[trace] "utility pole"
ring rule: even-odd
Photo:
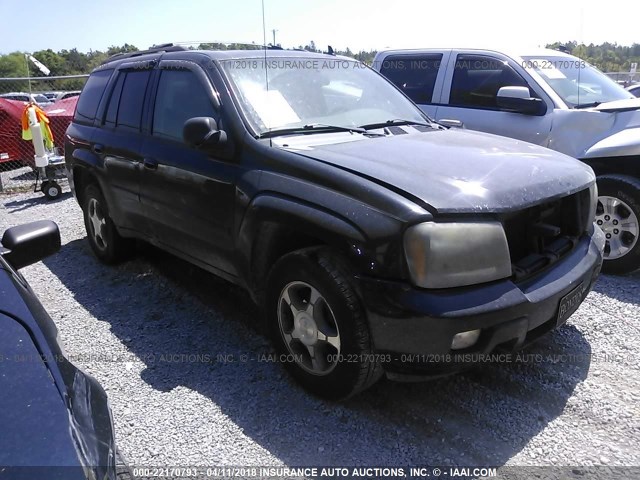
[[[272,30],[273,36],[273,46],[274,46],[278,45],[276,43],[276,32],[279,30],[274,29]]]

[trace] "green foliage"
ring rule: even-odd
[[[224,43],[202,43],[193,49],[202,50],[251,50],[262,49],[262,45],[255,44],[232,43],[228,44]]]
[[[33,52],[32,55],[50,69],[50,76],[61,76],[85,74],[89,73],[113,54],[139,50],[134,46],[127,43],[120,47],[112,45],[106,52],[98,51],[80,52],[76,49],[56,51],[49,49]],[[4,55],[0,55],[0,78],[7,77],[26,77],[26,76],[47,78],[44,74],[29,61],[28,65],[24,52],[14,52]],[[32,82],[33,91],[46,90],[80,90],[84,85],[86,78],[70,79],[58,80],[53,84],[46,82]],[[29,85],[27,81],[13,81],[0,83],[0,94],[9,91],[28,91]]]
[[[24,54],[20,52],[16,52],[0,56],[0,77],[22,77],[27,76],[27,66]]]
[[[635,43],[631,46],[624,46],[613,43],[606,42],[600,45],[591,44],[587,45],[572,41],[567,43],[556,42],[547,45],[547,48],[557,49],[559,47],[564,46],[571,54],[580,58],[595,66],[603,72],[628,72],[632,63],[640,63],[640,44]]]
[[[76,49],[55,51],[50,49],[33,52],[32,55],[50,69],[50,76],[60,76],[86,74],[106,60],[109,56],[119,53],[137,51],[137,47],[125,43],[122,47],[114,46],[109,47],[106,52],[92,50],[87,53],[80,52]],[[27,77],[27,65],[24,52],[14,52],[4,55],[0,55],[0,77]],[[78,89],[82,87],[84,80],[65,80],[65,84],[59,87],[66,89]],[[43,77],[46,76],[32,64],[28,63],[30,77]]]
[[[131,52],[139,50],[133,45],[126,43],[121,46],[111,46],[105,52],[92,50],[87,53],[80,52],[74,49],[55,52],[50,49],[33,52],[33,56],[47,66],[51,71],[51,76],[59,76],[81,74],[86,74],[114,54]],[[591,44],[587,45],[572,41],[564,44],[557,42],[547,45],[548,48],[557,48],[561,45],[565,47],[574,55],[585,60],[605,72],[621,72],[628,71],[632,62],[640,63],[640,44],[635,43],[631,46],[624,46],[613,43],[606,42],[600,45]],[[27,75],[27,65],[23,52],[14,52],[0,56],[0,77],[23,77]],[[260,44],[218,43],[202,43],[196,46],[188,47],[193,49],[214,50],[250,50],[263,48]],[[343,50],[335,50],[336,54],[352,57],[367,64],[371,65],[377,52],[373,50],[354,52],[347,48]],[[307,45],[300,45],[296,49],[314,52],[328,51],[328,46],[324,49],[318,47],[312,39]],[[66,80],[65,89],[76,89],[81,87],[85,81]],[[29,74],[34,77],[45,76],[36,68],[29,63]]]

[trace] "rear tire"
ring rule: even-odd
[[[94,253],[98,259],[107,264],[114,264],[122,261],[129,257],[134,250],[135,246],[134,240],[121,237],[118,232],[110,216],[107,203],[103,195],[98,186],[94,184],[90,184],[85,188],[83,196],[83,213],[85,226],[87,233],[87,238]]]
[[[640,180],[633,177],[621,175],[604,175],[597,178],[599,200],[596,215],[596,222],[603,230],[608,239],[605,246],[603,272],[610,274],[623,274],[630,273],[640,268]]]
[[[117,480],[130,480],[134,478],[133,474],[131,470],[128,465],[128,463],[124,457],[121,453],[117,448],[115,456],[116,476]]]
[[[364,311],[349,281],[351,277],[339,256],[324,248],[311,248],[297,251],[284,256],[273,266],[268,277],[266,299],[269,331],[279,359],[292,376],[307,390],[320,397],[333,400],[344,399],[359,393],[372,385],[381,377],[383,370],[373,354],[373,347]]]

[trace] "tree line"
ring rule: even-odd
[[[49,68],[52,76],[60,76],[82,74],[88,73],[94,68],[102,63],[114,54],[130,52],[139,50],[133,45],[125,43],[121,46],[113,46],[104,51],[94,50],[84,53],[76,49],[55,51],[49,49],[32,52],[33,56]],[[563,46],[572,54],[594,65],[604,72],[628,72],[631,64],[635,62],[640,62],[640,44],[636,43],[630,46],[625,46],[607,42],[599,45],[590,44],[586,45],[574,41],[562,44],[558,42],[546,45],[549,49]],[[32,63],[28,65],[23,52],[15,52],[7,54],[0,55],[0,78],[7,77],[26,77],[28,72],[32,77],[41,77],[45,76]],[[196,45],[189,45],[189,49],[221,50],[244,49],[261,49],[262,45],[254,44],[203,43]],[[373,50],[353,52],[350,48],[343,50],[336,49],[335,53],[341,55],[348,56],[368,64],[372,63],[377,51]],[[305,45],[299,45],[296,49],[317,52],[328,50],[319,47],[312,41]],[[66,80],[67,84],[61,84],[58,88],[75,89],[82,85],[83,81]]]
[[[595,66],[603,72],[629,72],[632,63],[640,63],[640,43],[635,43],[630,46],[625,46],[607,42],[600,45],[591,44],[587,45],[572,41],[564,44],[557,42],[547,45],[546,47],[556,49],[563,46],[573,55]]]

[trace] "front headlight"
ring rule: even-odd
[[[486,282],[508,277],[512,274],[509,249],[504,229],[499,222],[472,223],[468,222],[442,223],[427,222],[410,227],[406,232],[404,238],[405,253],[411,277],[415,285],[425,288],[445,288],[470,285]]]

